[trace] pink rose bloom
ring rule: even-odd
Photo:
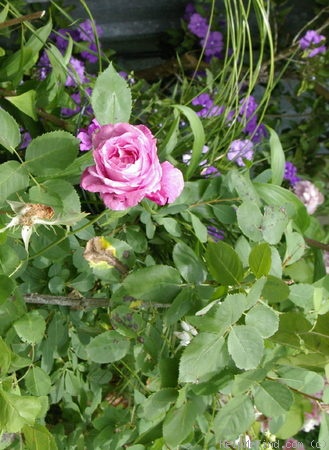
[[[95,165],[86,168],[82,175],[81,187],[91,192],[98,192],[107,207],[114,210],[123,210],[137,205],[142,199],[146,197],[161,205],[172,202],[179,196],[183,188],[183,178],[181,172],[173,167],[169,162],[160,163],[157,155],[156,140],[148,128],[143,125],[131,125],[127,123],[117,123],[102,126],[93,133],[92,138],[93,154]]]

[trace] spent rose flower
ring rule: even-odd
[[[160,205],[173,202],[182,192],[184,184],[182,173],[169,162],[160,163],[157,155],[156,140],[149,129],[143,125],[133,125],[126,123],[117,123],[102,126],[93,133],[92,138],[93,154],[95,165],[86,168],[82,175],[81,187],[86,190],[99,193],[106,206],[114,210],[122,210],[135,206],[144,198],[148,198]]]
[[[310,215],[314,213],[319,205],[324,204],[324,196],[314,184],[307,180],[303,180],[301,181],[297,181],[294,185],[294,191],[297,196],[304,204],[307,210]]]

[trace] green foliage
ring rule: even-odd
[[[196,11],[207,15],[211,30],[221,31],[225,45],[220,57],[204,62],[199,40],[185,23],[183,44],[175,49],[179,64],[169,61],[157,70],[168,69],[162,80],[142,79],[143,71],[128,74],[125,80],[118,72],[120,65],[109,50],[98,49],[98,76],[90,64],[85,79],[72,69],[74,58],[89,48],[92,39],[75,41],[77,23],[59,2],[50,2],[51,21],[20,20],[20,2],[11,2],[0,11],[1,33],[8,45],[0,50],[0,448],[49,449],[206,449],[241,446],[244,438],[267,443],[299,433],[315,403],[324,408],[328,402],[329,280],[322,252],[328,245],[327,197],[312,218],[305,199],[287,179],[285,162],[293,159],[303,180],[313,179],[322,193],[327,194],[327,156],[325,105],[318,97],[326,71],[324,54],[307,60],[294,44],[290,60],[303,80],[290,91],[289,83],[275,80],[274,49],[281,42],[272,43],[270,25],[277,7],[258,0],[245,4],[225,0],[219,12],[214,2],[196,2]],[[94,151],[78,152],[82,137],[94,118],[102,125],[124,122],[147,125],[155,136],[160,162],[168,161],[184,173],[184,190],[173,204],[159,205],[146,198],[135,207],[117,211],[107,208],[98,192],[87,192],[80,187],[81,173],[93,163]],[[232,140],[249,139],[253,142],[254,160],[244,159],[244,167],[226,158]],[[253,118],[266,127],[268,135],[247,133],[250,118],[242,114],[242,104],[248,96],[254,96],[258,105]],[[202,93],[214,104],[207,114],[193,101]],[[329,423],[324,411],[318,439],[327,443]],[[64,52],[56,40],[57,29],[68,29]],[[162,176],[162,187],[175,189],[175,180]],[[260,432],[262,420],[269,424],[269,433]],[[27,145],[22,136],[28,131],[32,140]],[[17,18],[15,31],[6,21]],[[41,68],[42,60],[49,58],[49,66]],[[100,194],[106,194],[107,178]],[[20,44],[15,41],[20,26]]]

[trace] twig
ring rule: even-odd
[[[304,237],[305,242],[309,245],[309,246],[318,248],[322,250],[329,251],[329,244],[325,244],[321,242],[310,238]]]
[[[79,298],[60,296],[47,295],[45,294],[32,293],[30,294],[25,294],[23,297],[24,301],[29,304],[49,305],[60,306],[64,306],[69,307],[73,309],[81,310],[94,309],[111,306],[111,298]],[[157,308],[155,309],[169,308],[171,305],[167,303],[158,303],[140,301],[140,309],[147,308]],[[131,301],[136,300],[132,298]]]
[[[76,309],[91,309],[101,307],[106,307],[110,305],[110,299],[104,298],[78,298],[59,296],[46,295],[33,293],[31,294],[27,294],[23,296],[24,301],[27,303],[48,305],[67,306]]]
[[[0,23],[0,29],[6,28],[15,25],[22,23],[26,21],[30,21],[42,18],[45,14],[46,12],[47,11],[44,10],[26,15],[21,16],[17,18],[11,19],[4,22]]]

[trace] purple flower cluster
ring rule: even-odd
[[[197,115],[200,117],[210,117],[219,115],[223,113],[225,108],[224,107],[220,107],[215,105],[213,100],[209,94],[207,93],[202,93],[193,99],[191,103],[195,106],[202,107],[201,109],[197,111]]]
[[[266,135],[266,129],[264,125],[258,123],[257,111],[258,105],[254,97],[250,95],[244,98],[240,102],[240,108],[238,112],[237,120],[244,125],[243,131],[250,140],[254,143],[260,142]],[[225,106],[217,106],[209,93],[202,93],[197,96],[191,101],[192,105],[198,107],[197,114],[199,117],[206,118],[222,115],[226,110]],[[225,120],[229,123],[233,118],[235,114],[234,111],[229,111]]]
[[[319,54],[325,53],[326,51],[326,47],[327,46],[323,45],[323,41],[325,41],[325,36],[321,35],[317,32],[313,30],[308,30],[305,34],[299,41],[299,47],[303,50],[305,51],[305,56],[311,58]]]
[[[288,181],[292,186],[296,184],[300,179],[297,175],[297,170],[296,166],[292,163],[288,161],[285,164],[284,179]]]
[[[254,153],[253,144],[251,140],[247,139],[243,140],[239,139],[231,142],[227,155],[227,157],[230,161],[234,161],[237,165],[241,166],[245,166],[244,158],[251,161],[253,157]]]
[[[209,31],[209,25],[208,20],[194,10],[193,5],[189,4],[186,7],[184,17],[188,22],[187,26],[189,31],[200,39],[200,45],[204,48],[204,52],[206,59],[210,59],[213,57],[220,57],[222,52],[224,48],[223,36],[221,32],[217,31]]]
[[[238,118],[238,121],[245,124],[243,131],[254,143],[260,142],[266,135],[266,129],[264,125],[258,123],[257,112],[258,105],[255,99],[251,94],[240,101],[240,105],[241,105]]]
[[[94,133],[98,128],[99,130],[101,126],[96,119],[93,119],[91,123],[85,128],[80,129],[79,133],[77,134],[77,138],[80,139],[80,150],[83,151],[88,151],[92,149],[92,137]]]
[[[51,35],[54,42],[54,44],[63,55],[67,49],[70,36],[75,42],[84,42],[87,44],[87,48],[79,54],[79,58],[71,56],[68,66],[70,72],[67,78],[65,85],[70,87],[74,87],[81,83],[84,83],[88,81],[85,75],[85,62],[88,61],[92,63],[97,62],[97,56],[95,55],[96,45],[91,21],[88,19],[80,24],[78,29],[61,29]],[[44,50],[40,57],[37,65],[39,73],[39,77],[41,80],[45,79],[51,70],[51,65],[47,54]],[[97,26],[96,31],[100,37],[102,34],[102,29]]]

